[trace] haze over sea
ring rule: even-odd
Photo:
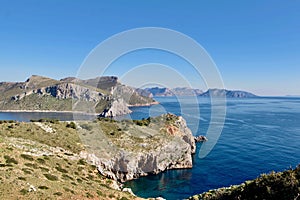
[[[144,177],[125,183],[125,187],[131,187],[134,193],[143,197],[152,197],[161,196],[167,199],[182,199],[212,189],[235,184],[239,184],[246,180],[253,179],[263,173],[267,173],[271,171],[281,171],[297,165],[300,161],[300,150],[299,146],[300,136],[300,98],[280,97],[270,97],[266,98],[257,98],[239,99],[237,98],[227,99],[227,114],[223,131],[216,145],[209,155],[203,159],[198,158],[198,151],[194,157],[194,164],[193,169],[177,170],[171,170],[160,174]],[[194,104],[191,97],[180,98],[180,102],[176,97],[158,97],[155,99],[161,103],[150,107],[137,107],[131,108],[134,112],[129,116],[134,119],[139,119],[158,115],[162,113],[169,112],[183,116],[186,120],[194,135],[205,135],[210,121],[211,113],[210,98],[198,98],[198,104]],[[13,119],[21,121],[27,121],[32,118],[38,119],[42,117],[59,118],[63,120],[68,120],[73,119],[71,115],[67,113],[0,113],[0,119]],[[200,149],[201,144],[197,144],[197,150]],[[197,105],[200,109],[200,116],[197,110]],[[199,126],[196,124],[200,120]],[[184,113],[181,112],[183,107]]]

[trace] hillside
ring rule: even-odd
[[[104,112],[115,115],[126,114],[130,112],[128,106],[145,105],[150,105],[156,102],[153,99],[145,96],[142,96],[134,89],[128,86],[123,85],[119,82],[117,77],[110,76],[104,77],[98,77],[94,79],[82,80],[74,77],[70,77],[59,80],[56,80],[45,77],[33,75],[24,82],[13,83],[9,82],[4,82],[0,83],[0,90],[1,94],[0,99],[0,110],[33,110],[72,111],[77,111],[89,113],[96,113],[100,114]],[[113,105],[120,109],[120,111],[113,108]]]
[[[300,165],[296,169],[292,170],[292,169],[277,173],[273,172],[269,174],[264,174],[257,178],[253,180],[244,182],[240,185],[236,185],[225,188],[218,189],[209,191],[189,198],[191,200],[236,200],[240,199],[247,200],[257,199],[276,200],[296,200],[300,198]]]
[[[192,167],[192,158],[191,154],[195,152],[195,146],[194,139],[183,118],[168,114],[153,118],[131,121],[116,121],[104,118],[93,121],[61,122],[54,120],[40,120],[28,123],[11,121],[0,121],[0,149],[1,153],[0,160],[0,199],[113,199],[117,200],[140,199],[120,187],[120,181],[128,180],[149,174],[155,174],[168,169]]]

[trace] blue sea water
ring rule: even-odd
[[[247,99],[227,99],[227,113],[224,127],[221,135],[217,143],[209,155],[202,159],[198,157],[198,152],[194,156],[193,165],[193,169],[177,170],[172,170],[156,175],[144,177],[125,183],[125,186],[132,188],[133,192],[142,197],[156,197],[161,196],[169,200],[183,199],[188,197],[211,189],[238,184],[250,179],[254,179],[262,173],[268,173],[273,170],[280,171],[297,166],[300,162],[300,98],[251,98]],[[198,98],[198,105],[193,104],[190,98],[179,100],[173,97],[169,98],[156,98],[161,104],[156,106],[140,108],[135,108],[131,118],[139,118],[165,111],[171,112],[176,114],[183,115],[187,121],[188,126],[192,129],[194,135],[205,135],[209,124],[211,115],[210,98]],[[195,107],[200,107],[200,115]],[[201,144],[196,144],[199,152]],[[182,114],[180,106],[185,108]],[[197,124],[200,118],[200,122],[197,126]]]
[[[188,197],[211,189],[238,184],[250,179],[254,179],[262,173],[267,173],[273,170],[280,171],[297,166],[300,162],[300,98],[270,98],[227,99],[227,111],[225,123],[222,133],[217,143],[211,152],[205,158],[200,159],[197,151],[193,158],[193,169],[171,170],[155,175],[146,176],[135,180],[126,182],[124,186],[132,188],[133,192],[142,197],[156,197],[160,196],[170,200],[183,199]],[[169,112],[183,116],[194,135],[205,135],[209,125],[211,116],[211,106],[209,98],[196,98],[187,97],[178,99],[174,97],[162,97],[155,99],[161,103],[150,107],[132,107],[133,113],[122,117],[136,119],[146,118],[149,116],[155,116],[164,113]],[[49,118],[57,118],[63,120],[72,120],[72,114],[66,113],[0,113],[0,119],[11,119],[21,121],[29,121],[30,119]],[[202,144],[197,143],[198,152]]]

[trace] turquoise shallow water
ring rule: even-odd
[[[194,156],[194,166],[192,169],[178,170],[172,170],[156,175],[144,177],[125,183],[125,187],[131,187],[134,193],[143,197],[154,197],[161,196],[169,200],[183,199],[195,194],[201,193],[207,190],[240,183],[246,180],[255,178],[262,173],[267,173],[271,171],[281,171],[297,165],[300,161],[300,98],[254,98],[252,99],[227,99],[227,113],[224,128],[220,137],[216,145],[207,157],[203,159],[198,158],[198,151]],[[194,135],[205,135],[209,124],[211,115],[210,98],[199,98],[197,99],[188,97],[179,99],[172,97],[156,98],[162,104],[149,107],[141,107],[131,108],[134,112],[130,115],[122,117],[130,117],[134,119],[146,118],[150,115],[155,116],[162,113],[171,112],[183,116],[186,120]],[[30,119],[49,118],[57,118],[63,120],[72,120],[72,114],[64,113],[0,113],[0,119],[12,119],[20,121],[29,121]],[[197,149],[200,149],[201,144],[197,144]]]
[[[134,193],[143,197],[154,197],[161,196],[167,199],[183,199],[195,194],[201,193],[207,190],[240,183],[246,180],[255,178],[262,173],[267,173],[273,170],[279,171],[294,167],[300,162],[300,98],[256,98],[254,99],[227,99],[227,114],[223,131],[216,145],[209,155],[203,159],[198,158],[197,152],[194,157],[194,165],[193,169],[181,170],[171,170],[157,175],[140,178],[126,183],[126,187],[131,187]],[[190,98],[182,99],[179,101],[175,98],[157,98],[161,105],[151,107],[137,108],[136,112],[132,113],[132,118],[138,118],[145,117],[150,114],[156,114],[164,110],[177,114],[181,114],[186,118],[188,125],[192,130],[194,135],[205,135],[210,121],[210,106],[209,99],[199,98],[198,105],[193,104]],[[200,115],[197,111],[196,106],[200,106]],[[180,105],[184,108],[184,113],[181,112]],[[201,144],[197,144],[198,151]],[[197,123],[200,118],[200,123],[198,127]]]

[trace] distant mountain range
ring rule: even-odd
[[[258,96],[254,94],[249,92],[236,90],[217,89],[216,89],[210,89],[198,96],[207,97],[211,97],[209,96],[215,97],[219,97],[226,96],[228,98],[251,98],[256,97]]]
[[[203,91],[199,89],[195,89],[184,87],[179,87],[171,89],[167,88],[152,87],[152,88],[139,89],[138,92],[142,95],[151,97],[152,96],[197,96],[203,93]]]
[[[211,97],[209,96],[217,97],[221,97],[225,95],[228,98],[251,98],[256,97],[258,96],[249,92],[236,90],[215,89],[210,89],[205,92],[199,89],[187,88],[187,87],[168,89],[170,88],[166,88],[152,87],[153,88],[137,89],[137,90],[141,95],[151,97],[175,96],[194,96]]]

